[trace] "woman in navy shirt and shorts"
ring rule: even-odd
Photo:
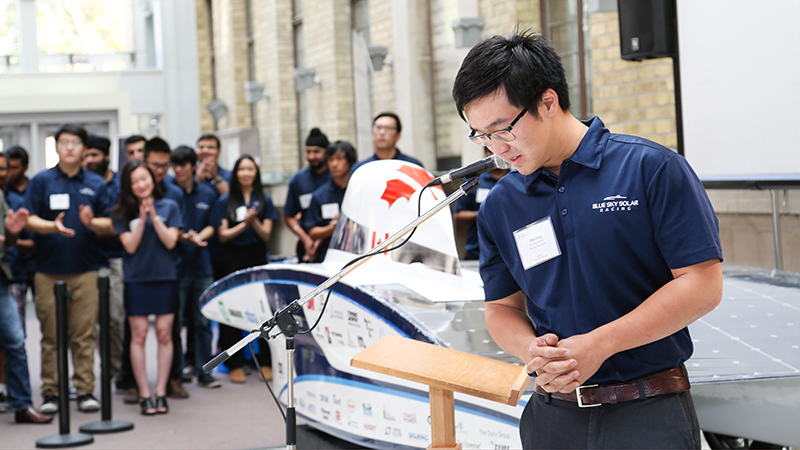
[[[125,165],[122,172],[120,199],[113,211],[115,231],[124,247],[123,262],[125,307],[131,330],[131,345],[130,350],[133,372],[139,389],[141,413],[147,415],[167,413],[166,390],[173,355],[172,340],[172,325],[177,304],[177,254],[175,250],[179,238],[182,221],[179,205],[173,200],[164,198],[152,172],[144,161],[132,160]],[[148,315],[156,315],[156,334],[158,345],[158,373],[154,400],[147,382],[145,341],[149,326]]]
[[[277,213],[269,195],[264,193],[260,177],[260,170],[252,156],[242,155],[236,162],[232,171],[229,193],[220,197],[217,201],[211,223],[217,227],[219,239],[224,249],[225,274],[267,263],[267,242],[270,242],[273,221],[278,219]],[[239,352],[230,357],[226,362],[232,382],[239,383],[245,382],[244,366],[244,356]],[[224,349],[235,344],[242,336],[241,330],[220,324],[219,348]],[[272,378],[271,357],[268,344],[262,340],[259,344],[259,363],[265,376],[268,380]]]

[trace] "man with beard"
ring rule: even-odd
[[[310,204],[313,192],[323,184],[330,180],[331,176],[325,160],[325,151],[329,144],[327,137],[317,128],[313,128],[306,140],[306,158],[308,166],[302,169],[291,178],[284,208],[284,221],[288,228],[298,236],[297,251],[298,259],[302,262],[316,259],[317,253],[321,240],[315,240],[311,238],[301,224],[302,217],[306,212]]]
[[[124,308],[122,276],[122,253],[123,249],[118,237],[113,236],[108,238],[100,240],[101,257],[99,274],[108,276],[110,285],[109,298],[109,323],[111,371],[112,378],[120,374],[123,362],[124,347],[123,340],[125,329],[126,316]],[[113,204],[118,201],[120,189],[120,176],[109,168],[110,159],[109,155],[110,147],[110,142],[108,138],[91,134],[88,139],[86,148],[82,154],[83,168],[98,174],[104,178],[109,195]]]

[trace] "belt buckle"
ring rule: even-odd
[[[576,393],[577,403],[580,408],[585,408],[601,406],[601,403],[589,404],[584,403],[582,399],[581,391],[584,389],[598,387],[598,384],[593,384],[591,385],[586,385],[578,386],[575,391]]]

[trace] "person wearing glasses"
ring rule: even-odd
[[[402,125],[399,117],[394,112],[382,112],[377,115],[373,121],[373,141],[375,148],[375,154],[368,158],[358,162],[352,166],[351,173],[362,165],[372,161],[388,159],[395,159],[410,162],[418,165],[422,168],[422,163],[417,159],[401,152],[396,145],[401,137]]]
[[[642,138],[611,133],[597,116],[582,122],[570,113],[569,89],[560,57],[544,38],[523,30],[507,37],[495,36],[474,46],[466,56],[454,82],[453,95],[459,114],[471,126],[471,140],[487,148],[518,170],[507,175],[489,193],[478,214],[481,276],[484,283],[486,324],[493,338],[506,352],[519,358],[534,378],[535,390],[520,419],[522,448],[700,448],[699,430],[684,363],[693,353],[687,326],[717,306],[722,296],[721,249],[717,218],[700,181],[684,158],[668,148]]]
[[[92,394],[95,386],[94,366],[95,336],[98,308],[98,292],[97,288],[99,243],[98,237],[113,236],[111,218],[99,216],[107,213],[113,204],[103,177],[82,167],[82,156],[88,137],[84,128],[74,124],[64,124],[55,133],[55,149],[59,159],[57,165],[41,172],[30,180],[26,193],[26,205],[31,214],[26,228],[33,232],[37,272],[34,279],[36,312],[41,325],[42,366],[41,371],[43,403],[39,412],[52,415],[58,412],[58,391],[56,341],[56,311],[54,286],[57,281],[65,281],[72,298],[67,304],[70,341],[74,373],[72,380],[76,389],[79,410],[86,412],[98,411],[99,404]]]

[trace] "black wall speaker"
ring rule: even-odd
[[[618,0],[618,9],[620,36],[621,57],[626,60],[637,61],[653,58],[672,57],[677,55],[677,23],[676,0]]]

